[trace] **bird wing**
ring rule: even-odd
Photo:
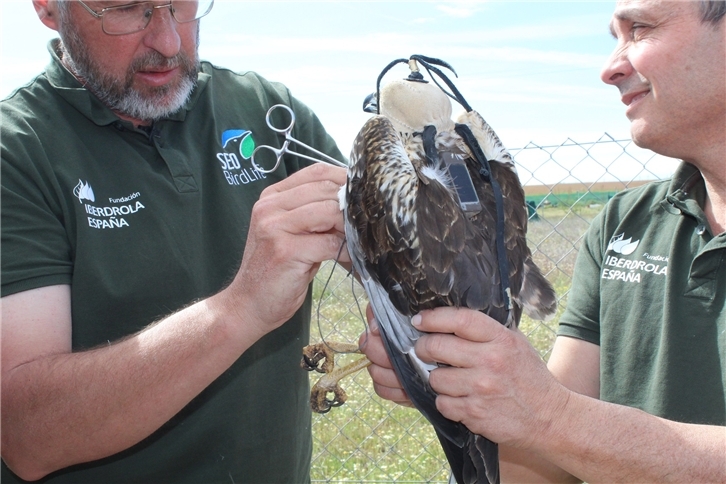
[[[417,301],[421,298],[420,293],[431,293],[423,288],[420,265],[415,263],[410,253],[415,243],[415,216],[412,205],[402,207],[389,196],[392,191],[413,190],[418,182],[399,138],[385,117],[375,116],[365,124],[355,141],[351,155],[346,193],[345,216],[347,245],[354,266],[368,295],[374,315],[379,325],[383,342],[396,372],[411,401],[444,437],[460,446],[464,445],[465,427],[442,416],[435,406],[436,394],[428,384],[428,375],[433,366],[422,362],[415,354],[414,346],[421,334],[410,322],[413,315],[419,311]],[[390,173],[382,173],[384,164],[392,168]]]
[[[550,319],[556,313],[557,307],[556,293],[532,258],[531,252],[526,242],[528,218],[524,190],[518,177],[512,157],[503,145],[495,132],[477,111],[464,112],[459,118],[457,122],[465,124],[471,129],[487,159],[491,160],[492,176],[498,180],[504,201],[505,235],[505,246],[508,255],[512,296],[518,307],[514,324],[518,323],[522,308],[532,319],[543,320]],[[489,191],[488,202],[494,204],[490,186],[479,187]]]

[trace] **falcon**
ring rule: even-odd
[[[438,66],[454,70],[442,60],[416,55],[408,59],[398,59],[389,64],[378,78],[375,95],[368,97],[366,110],[375,112],[359,132],[351,152],[348,179],[341,202],[344,211],[347,246],[354,268],[366,291],[387,352],[396,373],[413,404],[432,423],[458,484],[500,482],[497,444],[469,431],[463,424],[446,419],[435,407],[436,394],[427,382],[430,371],[437,367],[419,360],[413,348],[421,333],[411,325],[411,318],[420,311],[443,306],[465,307],[482,311],[509,328],[516,328],[523,310],[534,319],[546,319],[554,314],[557,304],[554,290],[535,264],[526,243],[527,213],[524,194],[511,157],[487,122],[472,108]],[[398,63],[408,63],[411,75],[380,87],[383,76]],[[450,98],[457,100],[466,110],[453,122]],[[433,83],[426,80],[418,65],[425,67]],[[357,369],[364,366],[358,362],[352,365]]]

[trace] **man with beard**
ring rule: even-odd
[[[617,194],[593,221],[580,249],[565,313],[561,316],[558,336],[546,367],[522,333],[508,330],[487,316],[473,311],[442,308],[413,317],[418,329],[432,333],[421,338],[414,349],[422,360],[443,363],[429,375],[431,386],[438,394],[437,407],[447,418],[464,423],[469,429],[501,444],[502,482],[726,482],[726,208],[726,2],[722,0],[683,1],[651,0],[618,0],[610,28],[618,44],[602,72],[602,81],[619,89],[635,144],[684,161],[671,179]],[[389,364],[379,337],[370,337],[365,352],[374,363],[369,369],[379,395],[403,403],[407,400]]]
[[[2,483],[45,478],[43,482],[253,483],[309,481],[311,445],[307,374],[297,368],[301,347],[308,342],[311,281],[321,261],[337,257],[344,236],[336,192],[345,181],[345,169],[319,164],[308,166],[296,156],[286,156],[280,168],[268,175],[255,170],[248,159],[256,144],[280,145],[277,135],[263,124],[268,107],[280,103],[290,106],[298,117],[293,136],[341,160],[342,156],[315,116],[280,84],[270,83],[252,73],[240,75],[197,60],[199,19],[211,9],[213,0],[153,2],[33,0],[40,21],[61,35],[49,45],[52,61],[46,71],[2,103]]]

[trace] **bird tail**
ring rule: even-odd
[[[555,315],[557,308],[557,301],[556,294],[551,284],[542,274],[540,270],[529,256],[525,261],[524,266],[524,275],[521,289],[516,300],[522,307],[525,313],[532,318],[538,320],[549,320]]]
[[[463,447],[458,446],[437,433],[445,454],[451,466],[453,479],[459,484],[500,484],[498,445],[482,436],[470,433]]]

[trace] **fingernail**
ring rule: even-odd
[[[372,318],[368,321],[369,329],[373,332],[377,331],[378,327],[378,326],[377,322],[375,318]]]
[[[413,316],[411,320],[412,325],[417,327],[421,325],[422,317],[418,314],[417,314]]]

